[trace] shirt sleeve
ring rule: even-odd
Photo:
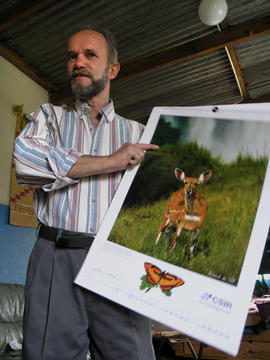
[[[82,155],[75,150],[63,147],[61,143],[61,137],[59,131],[59,126],[53,105],[49,104],[44,104],[36,112],[31,115],[31,120],[15,140],[14,156],[17,180],[19,184],[30,186],[40,187],[45,191],[53,191],[78,182],[79,180],[72,179],[66,176],[72,167]]]
[[[145,127],[144,125],[135,121],[131,120],[129,120],[130,124],[131,124],[132,132],[132,138],[131,142],[134,144],[139,143],[141,137],[144,131]]]

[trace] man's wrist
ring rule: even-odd
[[[112,155],[104,156],[99,156],[83,155],[71,168],[67,175],[69,177],[73,179],[86,177],[88,176],[99,175],[117,171],[118,170],[116,161]]]

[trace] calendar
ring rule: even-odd
[[[141,164],[126,171],[85,260],[76,278],[75,283],[120,304],[229,354],[235,356],[238,352],[255,283],[269,229],[270,200],[270,175],[268,162],[270,151],[270,104],[253,104],[221,105],[197,107],[157,107],[153,108],[140,142],[159,145],[158,151],[147,151]]]

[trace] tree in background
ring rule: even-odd
[[[150,141],[154,144],[156,144],[160,146],[160,147],[166,144],[178,144],[178,143],[180,139],[181,132],[179,128],[176,128],[172,127],[171,123],[166,121],[165,120],[162,116],[161,117],[158,124],[158,128],[154,135],[152,140]]]
[[[158,152],[150,153],[152,152],[147,153],[143,162],[142,162],[129,191],[124,205],[130,207],[156,202],[162,198],[168,198],[171,193],[179,189],[183,185],[175,178],[174,171],[175,167],[180,168],[185,172],[187,176],[197,177],[203,172],[210,170],[215,174],[222,165],[220,158],[213,158],[210,152],[206,149],[198,146],[197,143],[187,143],[185,144],[167,144],[160,148]]]

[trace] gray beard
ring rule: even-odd
[[[73,82],[71,80],[70,85],[71,89],[74,95],[82,101],[84,102],[91,99],[99,94],[104,90],[106,86],[108,81],[107,76],[109,71],[105,71],[102,78],[100,79],[95,80],[90,76],[89,76],[93,82],[87,86],[82,87],[79,83]]]

